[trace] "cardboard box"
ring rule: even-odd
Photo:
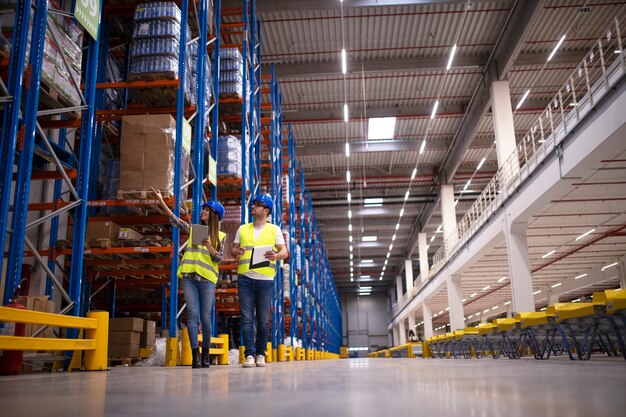
[[[109,345],[139,345],[142,333],[134,331],[110,331],[109,334],[109,342],[108,340]]]
[[[139,318],[134,318],[127,317],[123,318],[111,318],[109,322],[109,331],[124,331],[141,332],[143,329],[143,319]]]
[[[92,222],[87,224],[86,231],[86,239],[88,240],[103,239],[116,240],[119,234],[120,226],[113,222]]]
[[[55,303],[48,300],[48,295],[44,296],[22,296],[16,298],[16,302],[25,306],[27,310],[44,312],[55,313]],[[38,324],[25,324],[25,336],[30,337],[42,326]],[[44,332],[40,333],[39,337],[54,337],[53,334],[55,328],[49,326]]]
[[[144,184],[144,178],[143,171],[123,171],[120,166],[119,190],[132,191],[143,190]]]
[[[149,347],[154,346],[154,345],[156,341],[156,337],[155,333],[141,333],[140,342],[140,348],[145,348]]]
[[[144,238],[144,236],[140,233],[130,228],[120,228],[119,234],[118,235],[118,239],[121,240],[140,240]]]
[[[118,345],[112,344],[114,345],[109,345],[108,350],[108,356],[111,358],[135,358],[139,357],[139,349],[140,349],[138,344],[132,345],[124,344],[126,345]]]
[[[156,321],[150,320],[144,320],[144,325],[143,332],[145,333],[149,333],[156,334]]]

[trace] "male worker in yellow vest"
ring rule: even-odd
[[[233,243],[232,254],[239,258],[238,267],[238,287],[242,334],[245,347],[245,360],[243,368],[266,367],[265,354],[269,332],[269,322],[271,301],[274,284],[273,280],[276,273],[276,261],[285,259],[288,255],[283,235],[279,227],[267,221],[272,212],[275,205],[269,193],[256,196],[252,202],[251,213],[254,218],[253,223],[244,224],[237,231]],[[253,251],[256,247],[266,251],[262,255],[266,261],[253,263]],[[254,322],[255,314],[256,307],[256,344]],[[262,249],[264,247],[269,248],[269,250]]]

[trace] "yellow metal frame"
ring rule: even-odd
[[[47,313],[4,307],[0,307],[0,322],[9,322],[69,328],[85,329],[85,339],[70,339],[42,338],[11,336],[0,336],[0,350],[85,350],[85,370],[108,370],[108,332],[109,322],[108,311],[89,312],[86,318]]]

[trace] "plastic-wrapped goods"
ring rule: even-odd
[[[220,48],[220,53],[221,63],[225,60],[235,60],[240,62],[243,60],[242,55],[238,48],[222,48],[221,50]]]
[[[179,59],[165,56],[144,56],[146,57],[135,58],[132,60],[131,69],[131,73],[137,74],[146,73],[171,72],[178,73],[178,60]]]
[[[220,83],[220,95],[235,95],[239,97],[241,97],[243,92],[243,87],[242,83],[233,82],[230,82],[226,83]]]
[[[231,162],[223,163],[218,162],[217,167],[217,175],[224,175],[233,176],[241,178],[242,176],[242,172],[241,163],[235,163]]]
[[[139,23],[134,25],[133,32],[133,39],[135,40],[147,38],[172,38],[179,39],[181,27],[179,22],[173,21],[168,21],[154,20]]]
[[[217,159],[218,163],[241,163],[242,158],[241,149],[233,149],[218,151],[218,157]]]
[[[179,53],[179,40],[172,38],[146,38],[134,42],[131,51],[132,57],[155,56],[171,56],[178,59]]]
[[[220,71],[223,72],[228,72],[233,71],[241,73],[243,73],[243,63],[244,62],[235,60],[226,59],[221,61],[220,62]]]
[[[172,20],[181,23],[181,12],[178,6],[173,2],[154,2],[152,3],[146,3],[137,5],[134,16],[134,21],[138,22],[150,20]]]

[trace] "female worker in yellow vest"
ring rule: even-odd
[[[239,257],[238,268],[238,291],[241,316],[241,328],[245,349],[245,360],[243,367],[266,367],[265,354],[269,332],[269,321],[273,282],[276,271],[276,261],[284,259],[288,256],[283,235],[279,227],[268,222],[268,217],[272,213],[274,205],[271,195],[263,194],[255,197],[252,202],[251,213],[254,218],[253,222],[241,226],[234,237],[232,252],[235,257]],[[252,249],[266,247],[272,248],[264,252],[263,256],[267,262],[252,263]],[[254,324],[256,308],[256,343]]]
[[[182,286],[187,307],[187,326],[192,352],[192,368],[210,367],[209,355],[210,339],[212,333],[211,313],[215,298],[215,289],[219,274],[218,266],[223,257],[223,252],[225,233],[219,231],[219,226],[224,214],[224,207],[218,201],[209,201],[202,206],[201,222],[209,226],[209,237],[199,245],[192,245],[191,225],[174,215],[173,213],[164,201],[160,191],[152,188],[159,201],[159,206],[166,212],[172,225],[177,227],[184,233],[189,233],[189,240],[177,273],[179,278],[183,279]],[[202,322],[203,346],[201,360],[198,343],[198,320]]]

